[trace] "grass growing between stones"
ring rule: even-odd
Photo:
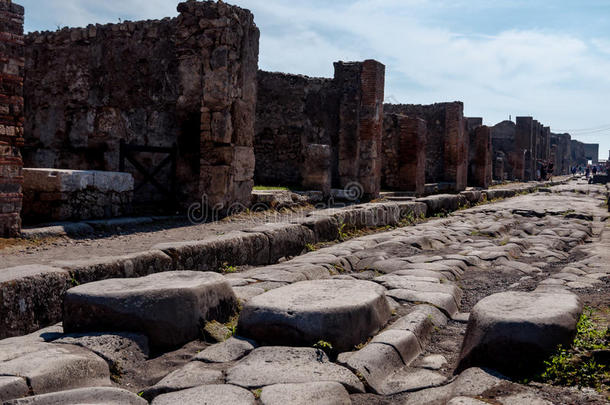
[[[559,347],[557,353],[545,362],[546,370],[535,379],[537,380],[555,385],[586,387],[590,387],[602,392],[610,399],[610,370],[608,360],[610,353],[610,328],[608,327],[609,309],[602,311],[596,311],[587,307],[577,326],[577,333],[571,348],[565,348]]]
[[[254,185],[253,190],[258,191],[276,191],[280,190],[281,191],[290,191],[290,189],[286,187],[280,186],[264,186],[258,185],[260,186],[255,186]]]

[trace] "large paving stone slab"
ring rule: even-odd
[[[534,373],[543,366],[543,361],[555,351],[558,345],[569,346],[576,333],[576,326],[582,312],[582,304],[578,296],[570,293],[542,293],[506,292],[489,296],[480,301],[473,307],[462,347],[458,371],[474,366],[488,367],[510,376],[522,376]]]
[[[15,398],[19,398],[25,396],[29,393],[29,388],[25,379],[21,377],[9,376],[4,377],[0,376],[0,401],[4,401]]]
[[[186,364],[185,366],[169,374],[153,386],[148,388],[143,391],[142,397],[149,401],[158,396],[163,394],[205,385],[220,384],[224,384],[224,377],[222,371],[209,368],[205,363],[195,361]]]
[[[260,343],[276,344],[291,346],[310,346],[321,340],[330,342],[336,350],[346,351],[365,341],[386,324],[390,316],[390,308],[384,293],[385,289],[375,283],[358,280],[317,280],[301,282],[273,290],[253,298],[246,302],[239,318],[238,331],[240,335],[251,338]]]
[[[351,401],[348,393],[344,387],[339,383],[335,382],[313,382],[315,383],[292,384],[280,384],[268,386],[263,388],[260,399],[263,405],[310,405],[314,404],[335,405],[351,405]]]
[[[53,344],[68,344],[83,347],[91,351],[102,358],[116,370],[121,370],[125,372],[132,370],[136,370],[148,359],[149,355],[148,339],[144,335],[128,333],[90,333],[86,334],[80,334],[64,335],[58,339],[52,340]]]
[[[64,304],[64,328],[66,332],[114,331],[118,330],[144,333],[148,337],[151,347],[157,349],[169,349],[178,347],[199,337],[201,324],[209,320],[217,320],[223,322],[237,310],[237,299],[226,279],[217,273],[180,271],[155,274],[135,279],[111,279],[82,285],[71,289],[67,292]]]
[[[47,394],[24,398],[5,402],[4,405],[64,405],[68,404],[75,405],[146,405],[147,401],[128,391],[122,389],[106,387],[96,387],[92,388],[84,388]]]
[[[105,386],[110,384],[110,374],[108,365],[103,359],[92,352],[81,347],[61,344],[44,343],[36,341],[15,338],[13,343],[0,346],[0,375],[9,376],[19,376],[27,379],[34,395],[70,389],[93,386]]]
[[[62,269],[41,265],[27,265],[9,268],[0,269],[0,326],[0,339],[22,335],[60,321],[62,304],[65,293],[71,286],[69,273]]]
[[[232,385],[216,384],[218,385],[205,385],[189,389],[161,395],[157,397],[152,401],[151,405],[199,405],[203,404],[208,405],[224,405],[228,404],[235,405],[255,405],[256,401],[253,394],[249,391]]]
[[[428,292],[403,289],[395,289],[387,291],[388,296],[399,301],[413,302],[417,302],[430,304],[438,308],[447,316],[451,318],[458,313],[455,297],[450,294],[442,292]]]
[[[271,346],[258,348],[227,371],[227,383],[251,389],[276,384],[284,384],[305,383],[325,381],[332,381],[340,383],[350,392],[364,392],[364,386],[352,372],[345,368],[331,362],[323,351],[312,348],[296,348]]]
[[[200,361],[211,363],[223,363],[238,360],[254,350],[255,346],[254,342],[248,340],[243,338],[239,338],[231,337],[225,341],[211,346],[205,349],[196,355],[194,359]]]

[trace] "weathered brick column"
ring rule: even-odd
[[[254,166],[254,151],[253,146],[257,80],[259,32],[249,11],[223,3],[189,1],[179,4],[178,9],[180,13],[177,31],[182,93],[178,101],[178,110],[187,110],[194,108],[200,109],[200,168],[199,193],[206,196],[210,206],[226,210],[233,203],[249,206],[253,184]]]
[[[426,121],[422,119],[398,114],[385,114],[382,153],[382,185],[389,189],[404,191],[412,191],[419,195],[424,194],[425,184],[426,144],[427,127]]]
[[[447,182],[455,182],[456,191],[460,191],[465,189],[467,185],[467,172],[468,150],[468,145],[465,132],[466,127],[464,123],[463,110],[463,105],[460,101],[455,103],[448,103],[446,106],[445,123],[446,133],[444,141],[444,175]]]
[[[20,232],[21,222],[20,215],[22,200],[22,161],[20,149],[23,145],[23,83],[24,61],[23,25],[24,17],[24,8],[7,0],[0,0],[0,137],[0,236],[6,237],[17,236]]]
[[[385,73],[385,65],[373,60],[349,63],[339,62],[335,63],[335,81],[342,93],[339,110],[340,122],[338,141],[338,160],[339,183],[341,187],[345,187],[352,183],[359,183],[362,188],[363,198],[374,198],[379,196],[381,176],[381,138],[383,126],[383,108]]]
[[[491,129],[486,126],[478,126],[470,133],[470,153],[471,157],[470,164],[470,173],[469,184],[475,187],[487,188],[491,185],[492,177],[492,159],[491,136]]]
[[[536,168],[535,161],[532,157],[536,155],[536,144],[534,134],[534,122],[532,117],[516,117],[516,131],[515,136],[516,148],[524,151],[524,163],[523,178],[520,180],[530,181],[535,179]]]

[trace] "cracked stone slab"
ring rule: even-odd
[[[315,383],[291,384],[280,384],[263,387],[260,399],[263,405],[309,405],[313,404],[336,405],[352,405],[348,392],[340,383],[334,382],[313,382]]]
[[[84,388],[34,396],[6,402],[3,405],[62,405],[66,404],[77,405],[146,405],[147,401],[128,391],[122,389],[106,387],[95,387],[93,388]]]
[[[226,379],[227,383],[251,389],[275,384],[304,383],[326,381],[332,381],[340,383],[351,393],[359,393],[364,392],[364,386],[352,372],[345,368],[331,362],[323,351],[312,348],[299,348],[270,346],[256,349],[227,371]]]
[[[387,376],[382,385],[381,392],[386,395],[391,395],[403,392],[414,391],[441,385],[448,379],[440,374],[430,370],[424,369],[404,368],[398,370],[394,373]]]
[[[216,404],[247,405],[255,405],[256,401],[254,395],[249,391],[233,385],[219,384],[214,385],[206,385],[170,393],[160,395],[152,401],[151,405],[174,405],[178,404],[185,405]]]
[[[439,292],[429,292],[400,289],[395,289],[385,292],[388,296],[399,301],[416,302],[431,304],[441,310],[447,316],[451,318],[459,312],[456,303],[455,298],[450,294]]]
[[[373,282],[357,280],[340,280],[332,279],[300,282],[270,291],[266,293],[252,298],[245,304],[238,321],[238,334],[262,343],[296,346],[310,346],[321,340],[329,342],[339,351],[346,351],[366,340],[386,324],[391,314],[390,308],[385,296],[383,287]]]
[[[127,333],[92,333],[88,334],[80,334],[64,335],[60,338],[52,341],[55,344],[69,344],[86,348],[101,357],[116,368],[124,371],[137,368],[148,359],[149,353],[148,340],[146,336],[137,334]]]
[[[448,364],[447,360],[444,356],[439,354],[429,355],[424,357],[416,362],[414,366],[427,369],[434,370],[439,370]]]
[[[200,325],[206,321],[212,320],[225,321],[236,311],[238,303],[234,293],[226,279],[218,273],[185,271],[159,273],[140,278],[130,279],[110,279],[81,285],[68,290],[64,303],[64,328],[66,332],[101,332],[118,330],[143,333],[148,337],[151,347],[161,349],[175,348],[200,337]]]
[[[21,377],[11,376],[0,376],[0,401],[3,401],[15,398],[19,398],[25,396],[29,393],[29,388],[27,384],[25,379]]]
[[[12,345],[7,344],[0,346],[3,355],[0,359],[0,375],[11,376],[19,376],[27,378],[34,394],[43,394],[58,391],[91,386],[105,386],[110,385],[110,374],[108,364],[101,358],[90,351],[81,347],[70,345],[35,342],[16,339]]]
[[[195,356],[194,360],[210,363],[223,363],[238,360],[252,351],[255,347],[255,343],[247,339],[231,337],[225,341],[211,346],[202,351]]]
[[[221,384],[225,383],[222,371],[211,369],[204,363],[195,361],[188,363],[183,367],[169,374],[153,386],[144,390],[142,396],[149,401],[158,396],[164,394],[191,388],[203,385]]]

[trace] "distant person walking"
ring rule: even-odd
[[[592,172],[594,176],[596,175],[598,171],[597,166],[593,166],[592,171]]]

